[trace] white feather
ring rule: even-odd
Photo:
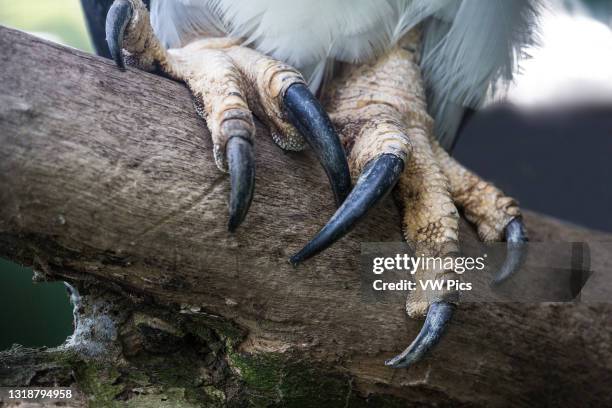
[[[218,16],[210,9],[208,0],[152,0],[150,5],[151,9],[151,23],[160,41],[168,48],[174,48],[179,47],[199,37],[213,37],[225,35],[226,30]]]
[[[427,21],[425,28],[425,37],[421,64],[429,94],[428,108],[436,120],[436,132],[441,144],[447,148],[451,146],[466,107],[475,108],[481,107],[488,93],[493,92],[493,88],[508,85],[518,67],[518,62],[523,53],[524,48],[535,41],[535,32],[536,3],[532,0],[463,0],[450,21],[447,15],[443,22],[435,17]]]
[[[295,66],[311,81],[311,88],[317,88],[330,74],[333,61],[359,63],[383,52],[394,45],[406,32],[418,24],[424,23],[424,39],[421,65],[423,69],[429,98],[429,108],[436,121],[438,138],[448,147],[453,139],[466,106],[478,108],[483,102],[488,90],[501,79],[510,80],[522,47],[532,42],[534,0],[267,0],[152,0],[152,21],[157,34],[168,47],[181,46],[197,37],[227,35],[244,39],[246,44],[266,54]]]
[[[231,28],[230,35],[245,38],[247,43],[252,45],[262,52],[283,60],[298,67],[309,66],[327,58],[348,62],[357,62],[372,57],[374,53],[387,47],[390,43],[390,33],[397,19],[396,1],[346,0],[296,0],[292,1],[280,0],[212,0],[219,15]]]

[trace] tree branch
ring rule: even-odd
[[[214,331],[219,345],[228,348],[217,357],[228,365],[223,378],[233,378],[265,404],[320,400],[321,384],[330,386],[322,396],[358,404],[387,402],[442,405],[527,406],[552,404],[611,405],[609,388],[612,371],[610,340],[611,308],[607,305],[570,304],[461,306],[449,332],[430,357],[408,370],[389,370],[381,362],[402,350],[418,331],[422,322],[407,319],[402,304],[362,301],[359,273],[360,242],[401,241],[399,215],[391,200],[384,201],[354,232],[323,254],[295,269],[286,260],[318,231],[335,209],[324,172],[310,153],[293,154],[280,151],[260,127],[256,140],[257,170],[256,194],[247,219],[236,235],[226,231],[229,180],[213,163],[211,142],[205,124],[196,117],[187,88],[169,80],[131,69],[121,73],[110,61],[50,43],[7,28],[0,28],[0,73],[0,256],[33,266],[46,277],[70,281],[89,294],[93,287],[104,288],[95,301],[126,302],[117,327],[142,327],[130,313],[146,311],[148,326],[181,337],[194,321]],[[611,236],[585,230],[529,213],[526,219],[533,241],[562,237],[566,241],[609,240]],[[610,266],[611,251],[593,257],[594,269]],[[467,247],[477,242],[473,231],[464,224],[460,236]],[[128,383],[116,394],[128,399]],[[233,401],[227,387],[223,389],[226,404]],[[121,334],[121,354],[130,349]],[[181,330],[163,326],[174,319]]]

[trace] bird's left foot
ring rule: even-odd
[[[458,255],[458,208],[462,209],[467,219],[474,223],[481,238],[486,241],[506,240],[508,249],[506,261],[495,281],[507,279],[519,265],[525,239],[525,234],[519,209],[515,201],[456,162],[438,144],[433,134],[433,121],[427,113],[424,88],[418,63],[418,31],[407,36],[406,43],[369,64],[345,67],[345,72],[332,83],[325,99],[327,109],[340,134],[348,154],[351,172],[357,181],[350,195],[324,228],[300,251],[290,259],[294,263],[299,263],[320,252],[345,235],[374,204],[395,187],[396,198],[403,211],[403,230],[406,239],[416,254],[427,257],[454,257]],[[408,298],[406,309],[411,318],[427,314],[423,328],[416,338],[404,352],[385,363],[392,367],[406,367],[422,358],[439,340],[451,318],[458,298],[457,293],[452,291],[417,291]],[[449,280],[458,278],[452,269],[418,269],[415,280]]]

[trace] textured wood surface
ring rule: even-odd
[[[286,260],[312,237],[334,211],[333,198],[324,173],[310,153],[290,154],[279,150],[261,127],[256,137],[257,183],[253,203],[243,226],[233,235],[226,231],[229,179],[217,170],[212,157],[212,145],[205,124],[196,117],[187,88],[175,82],[131,69],[121,73],[111,61],[48,43],[13,30],[0,28],[0,177],[0,256],[25,263],[50,276],[97,280],[101,285],[146,295],[161,305],[182,305],[186,311],[216,315],[231,320],[249,332],[239,350],[246,352],[274,352],[329,364],[350,377],[353,390],[361,395],[390,394],[414,403],[530,406],[552,404],[611,405],[612,349],[610,306],[605,304],[462,305],[447,336],[428,359],[407,370],[389,370],[381,362],[402,350],[418,331],[422,322],[407,319],[403,303],[363,302],[358,271],[361,242],[401,241],[399,212],[388,198],[353,233],[313,260],[294,269]],[[529,213],[525,218],[533,240],[611,240],[612,236],[585,230]],[[609,272],[612,265],[612,250],[592,254],[592,269]],[[464,223],[460,235],[466,247],[475,241],[473,230]]]

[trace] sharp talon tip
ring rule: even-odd
[[[240,224],[236,217],[234,217],[230,216],[230,220],[229,220],[227,228],[229,233],[234,233]]]
[[[389,360],[385,360],[384,364],[385,366],[389,366],[393,368],[395,368],[394,365],[393,359],[387,359]]]
[[[351,187],[351,179],[348,164],[345,153],[339,138],[327,114],[317,99],[304,83],[295,83],[288,88],[282,100],[292,122],[309,144],[326,172],[332,188],[337,206],[341,204],[349,194]]]
[[[404,368],[408,367],[411,363],[402,363],[398,361],[394,361],[394,359],[389,359],[384,362],[384,365],[391,368],[395,369]]]
[[[504,230],[505,238],[507,245],[507,251],[505,260],[497,274],[491,283],[492,286],[497,286],[507,281],[519,270],[523,263],[526,255],[526,244],[528,241],[524,224],[521,218],[517,217],[510,221]]]
[[[299,254],[299,253],[290,258],[289,261],[294,267],[296,266],[303,261],[303,260]]]
[[[251,203],[254,191],[255,177],[255,169],[253,148],[250,142],[241,137],[231,137],[228,141],[226,147],[226,152],[230,176],[231,186],[229,209],[228,231],[233,232],[238,228],[245,218]]]
[[[301,262],[313,256],[327,248],[348,233],[365,214],[381,199],[388,194],[395,185],[403,170],[404,166],[403,160],[392,154],[383,154],[367,163],[354,188],[344,202],[328,222],[310,242],[300,251],[291,258],[297,262]]]
[[[419,333],[412,343],[400,354],[390,359],[385,361],[385,365],[394,368],[405,368],[421,360],[427,353],[432,348],[439,342],[448,327],[456,305],[446,302],[435,302],[430,305],[424,324]]]
[[[109,10],[106,17],[106,24],[105,28],[106,32],[106,38],[109,50],[112,57],[118,67],[121,71],[125,71],[125,61],[123,55],[122,48],[125,29],[132,17],[133,12],[131,4],[126,0],[115,0]]]

